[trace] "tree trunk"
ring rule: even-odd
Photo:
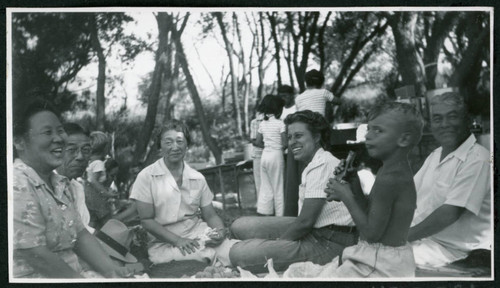
[[[282,85],[281,67],[280,54],[280,44],[278,40],[277,31],[276,32],[277,25],[276,16],[277,12],[268,13],[265,14],[267,14],[270,23],[271,29],[271,35],[274,43],[275,53],[275,58],[277,70],[277,77],[278,87]],[[263,25],[262,21],[262,17],[261,20],[261,25]]]
[[[156,60],[152,82],[148,90],[148,105],[145,120],[138,139],[137,140],[136,148],[133,161],[136,164],[143,160],[152,132],[154,128],[157,111],[157,108],[159,100],[159,96],[161,89],[164,69],[165,65],[164,61],[166,60],[166,48],[168,44],[168,37],[169,29],[171,29],[167,20],[168,14],[164,12],[161,12],[156,15],[157,24],[159,33],[159,42],[156,54]]]
[[[215,16],[219,26],[220,26],[221,32],[225,46],[226,52],[228,56],[230,73],[231,73],[231,87],[233,104],[233,108],[235,113],[235,117],[237,128],[238,136],[242,137],[243,135],[239,102],[237,82],[238,81],[234,64],[233,59],[233,49],[232,44],[227,37],[226,27],[223,22],[223,16],[221,12],[213,12],[214,17]]]
[[[436,89],[436,85],[435,81],[438,70],[438,60],[442,46],[452,27],[456,24],[458,17],[458,12],[435,12],[433,24],[429,23],[430,12],[427,12],[425,20],[426,25],[423,26],[428,28],[431,31],[426,31],[426,40],[427,44],[424,52],[423,61],[425,65],[426,82],[426,86],[428,90]]]
[[[425,72],[422,59],[416,48],[415,41],[415,27],[418,16],[418,12],[396,12],[389,21],[392,29],[396,48],[396,57],[398,65],[398,69],[401,75],[403,84],[406,85],[414,85],[416,96],[424,96],[426,91],[425,80]]]
[[[90,21],[90,31],[91,41],[93,49],[96,53],[98,58],[98,75],[97,79],[96,102],[96,124],[97,130],[101,131],[105,131],[105,93],[106,71],[106,58],[99,40],[99,33],[97,25],[97,14],[92,14]]]
[[[205,114],[201,100],[192,76],[189,69],[189,65],[186,57],[180,37],[181,36],[175,27],[172,31],[172,39],[175,44],[179,62],[180,66],[181,67],[186,78],[187,86],[196,110],[204,140],[213,154],[215,158],[217,164],[222,163],[222,151],[216,142],[216,141],[210,134],[210,128],[207,122]],[[189,17],[188,13],[185,17]]]

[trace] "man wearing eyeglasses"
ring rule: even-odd
[[[80,125],[73,123],[67,123],[63,125],[68,136],[63,158],[63,164],[56,169],[57,173],[70,179],[71,190],[73,193],[73,201],[84,225],[91,234],[95,229],[89,226],[90,216],[88,209],[85,203],[85,194],[83,185],[76,180],[82,176],[87,166],[91,152],[89,133],[83,129]]]

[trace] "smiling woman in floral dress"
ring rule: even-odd
[[[17,156],[14,163],[13,196],[13,226],[14,230],[13,241],[13,277],[58,278],[82,278],[82,268],[79,262],[79,256],[104,277],[122,277],[129,276],[128,269],[114,264],[101,247],[95,238],[84,227],[74,204],[74,195],[67,177],[54,173],[54,169],[63,164],[67,135],[54,109],[46,102],[42,100],[35,100],[14,114],[14,143]]]

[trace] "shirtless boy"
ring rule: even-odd
[[[404,103],[391,102],[377,106],[370,112],[368,120],[368,132],[366,136],[366,148],[371,157],[381,160],[383,165],[378,172],[374,185],[367,199],[360,195],[359,180],[356,173],[346,180],[350,183],[331,178],[325,191],[328,195],[327,200],[342,201],[348,208],[360,234],[360,240],[357,245],[348,247],[343,251],[341,263],[328,277],[413,277],[415,270],[414,258],[411,246],[407,243],[408,233],[416,206],[416,191],[408,158],[408,154],[421,138],[423,123],[422,117],[416,108],[410,104]],[[335,172],[340,172],[345,164],[341,164]]]

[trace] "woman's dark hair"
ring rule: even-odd
[[[28,132],[30,128],[30,124],[29,121],[31,117],[40,112],[47,111],[54,113],[58,118],[61,117],[59,113],[53,105],[48,100],[40,98],[36,98],[25,105],[22,103],[17,103],[19,106],[14,109],[13,118],[13,136],[18,137],[22,136]]]
[[[66,123],[64,124],[63,125],[64,129],[67,135],[71,135],[80,134],[84,135],[88,137],[90,136],[90,133],[88,131],[78,124],[74,123]]]
[[[323,73],[315,69],[306,72],[305,75],[305,81],[308,87],[313,87],[320,88],[323,84],[325,79]]]
[[[284,122],[287,128],[288,133],[288,126],[293,123],[300,122],[306,124],[309,130],[314,135],[320,135],[320,145],[324,150],[329,151],[330,149],[330,133],[331,129],[329,125],[326,120],[320,113],[309,110],[302,110],[289,115],[285,118]]]
[[[267,94],[263,99],[259,106],[259,112],[263,113],[264,115],[264,120],[268,120],[268,119],[267,115],[271,114],[275,116],[276,119],[279,119],[282,113],[285,102],[282,98],[271,94]]]
[[[290,94],[294,94],[294,88],[288,85],[281,85],[283,86],[279,86],[277,90],[278,92],[278,94],[283,93]]]
[[[105,168],[106,172],[108,172],[115,168],[118,168],[119,166],[118,162],[114,159],[112,158],[105,160]]]
[[[182,121],[174,119],[172,119],[162,125],[158,134],[157,137],[158,148],[160,149],[161,147],[161,138],[165,132],[172,130],[183,133],[186,140],[188,147],[191,143],[191,140],[190,133],[188,128]]]

